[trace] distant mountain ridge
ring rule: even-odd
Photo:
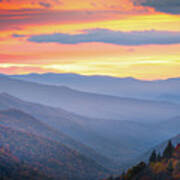
[[[180,93],[177,92],[180,90],[180,77],[175,78],[171,78],[163,80],[157,80],[149,81],[136,79],[131,77],[123,78],[107,76],[102,76],[96,75],[92,76],[88,76],[76,74],[65,74],[61,73],[59,74],[53,73],[49,73],[41,74],[31,73],[33,74],[21,75],[13,75],[7,76],[14,78],[38,83],[51,85],[66,86],[77,90],[96,93],[99,94],[104,94],[122,97],[126,97],[142,99],[159,100],[163,100],[173,102],[180,103]]]
[[[51,77],[49,78],[56,77],[62,77],[62,79],[65,78],[63,79],[70,78],[75,78],[73,79],[79,78],[83,79],[90,78],[109,79],[113,80],[111,79],[126,80],[131,80],[145,82],[154,82],[169,81],[180,80],[180,76],[178,77],[164,79],[150,80],[145,80],[139,79],[132,77],[120,77],[104,75],[83,75],[75,73],[55,73],[50,72],[46,73],[33,73],[25,74],[21,74],[15,75],[17,74],[12,75],[0,74],[0,76],[5,76],[17,78],[22,78],[31,77],[35,78],[38,77],[38,76],[43,78],[44,77]]]
[[[116,119],[136,121],[145,121],[143,120],[154,122],[163,120],[165,118],[170,118],[177,115],[180,115],[179,109],[180,105],[178,105],[166,102],[162,102],[146,100],[142,100],[131,98],[123,98],[112,96],[90,93],[83,92],[71,89],[64,86],[54,86],[46,85],[18,80],[6,77],[0,77],[0,92],[6,92],[10,94],[25,100],[52,106],[55,107],[60,107],[68,111],[76,113],[84,116],[88,116],[94,118]]]

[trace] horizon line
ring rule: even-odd
[[[46,75],[50,74],[57,75],[73,75],[87,77],[104,77],[118,79],[130,79],[140,81],[145,81],[150,82],[159,81],[174,80],[179,79],[180,81],[180,76],[171,77],[167,78],[163,78],[151,79],[153,80],[149,79],[142,78],[136,78],[132,76],[127,76],[123,77],[110,75],[105,75],[99,74],[89,75],[77,73],[70,72],[68,73],[64,73],[48,72],[40,73],[36,72],[33,72],[29,73],[24,73],[12,74],[0,73],[0,75],[5,76],[11,77],[12,76],[20,76],[37,75]]]

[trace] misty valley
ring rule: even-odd
[[[4,180],[15,179],[19,180],[23,179],[36,180],[100,180],[104,179],[119,180],[177,180],[180,176],[180,149],[178,145],[180,144],[180,103],[179,98],[173,97],[180,97],[180,79],[172,79],[157,81],[143,81],[131,78],[117,78],[101,76],[83,76],[75,74],[40,74],[16,75],[14,76],[1,74],[0,79],[0,177]]]

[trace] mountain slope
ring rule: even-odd
[[[55,179],[59,179],[80,180],[87,179],[92,180],[97,179],[105,174],[106,170],[97,164],[93,161],[83,156],[76,151],[71,150],[62,144],[57,142],[53,141],[28,133],[21,131],[14,130],[10,128],[0,125],[0,145],[8,148],[10,152],[11,152],[18,158],[28,164],[39,170],[46,175],[51,176]]]
[[[57,130],[55,130],[30,115],[19,110],[13,109],[10,109],[6,110],[0,111],[0,125],[4,125],[4,126],[19,130],[37,135],[37,136],[41,136],[64,144],[73,149],[78,151],[79,152],[101,164],[105,164],[106,167],[112,167],[114,163],[105,157],[101,155],[96,152],[91,148],[83,144],[78,142]],[[1,101],[3,99],[1,98],[0,98]]]
[[[0,179],[5,180],[18,180],[23,179],[30,180],[34,179],[39,180],[51,180],[53,179],[49,177],[42,174],[42,173],[31,166],[18,159],[17,157],[12,154],[8,148],[0,147]]]
[[[155,146],[151,147],[149,150],[142,154],[138,157],[134,159],[135,160],[130,163],[132,166],[132,163],[136,163],[140,161],[142,161],[147,162],[149,157],[150,157],[151,154],[154,149],[157,153],[161,153],[161,155],[166,146],[169,140],[175,145],[180,144],[180,134],[178,135],[177,135],[168,139],[168,140],[166,140],[160,143]]]
[[[175,144],[175,146],[172,145],[171,141],[170,141],[166,144],[165,148],[162,147],[158,150],[163,153],[157,155],[156,151],[152,152],[151,156],[145,158],[149,160],[147,164],[142,161],[136,165],[130,168],[120,176],[116,176],[115,178],[111,177],[110,177],[106,180],[179,180],[180,178],[180,144]]]
[[[147,121],[154,122],[163,120],[165,118],[171,118],[175,116],[180,115],[179,109],[180,105],[178,105],[162,102],[150,101],[116,97],[82,92],[73,90],[69,88],[65,87],[50,86],[44,85],[12,79],[5,77],[0,77],[0,92],[6,92],[17,97],[30,101],[43,104],[50,105],[56,107],[60,107],[64,109],[78,114],[95,118],[118,119],[128,120],[135,121]]]

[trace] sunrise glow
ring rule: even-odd
[[[63,0],[59,1],[47,0],[43,1],[39,0],[32,0],[27,2],[18,0],[13,0],[9,1],[0,1],[0,73],[13,74],[25,74],[34,72],[39,73],[52,72],[75,73],[87,75],[107,75],[121,77],[131,77],[150,80],[155,79],[163,79],[180,76],[180,14],[165,10],[156,6],[144,5],[141,1],[129,0],[113,1],[103,0],[81,0],[77,1],[69,0]]]

